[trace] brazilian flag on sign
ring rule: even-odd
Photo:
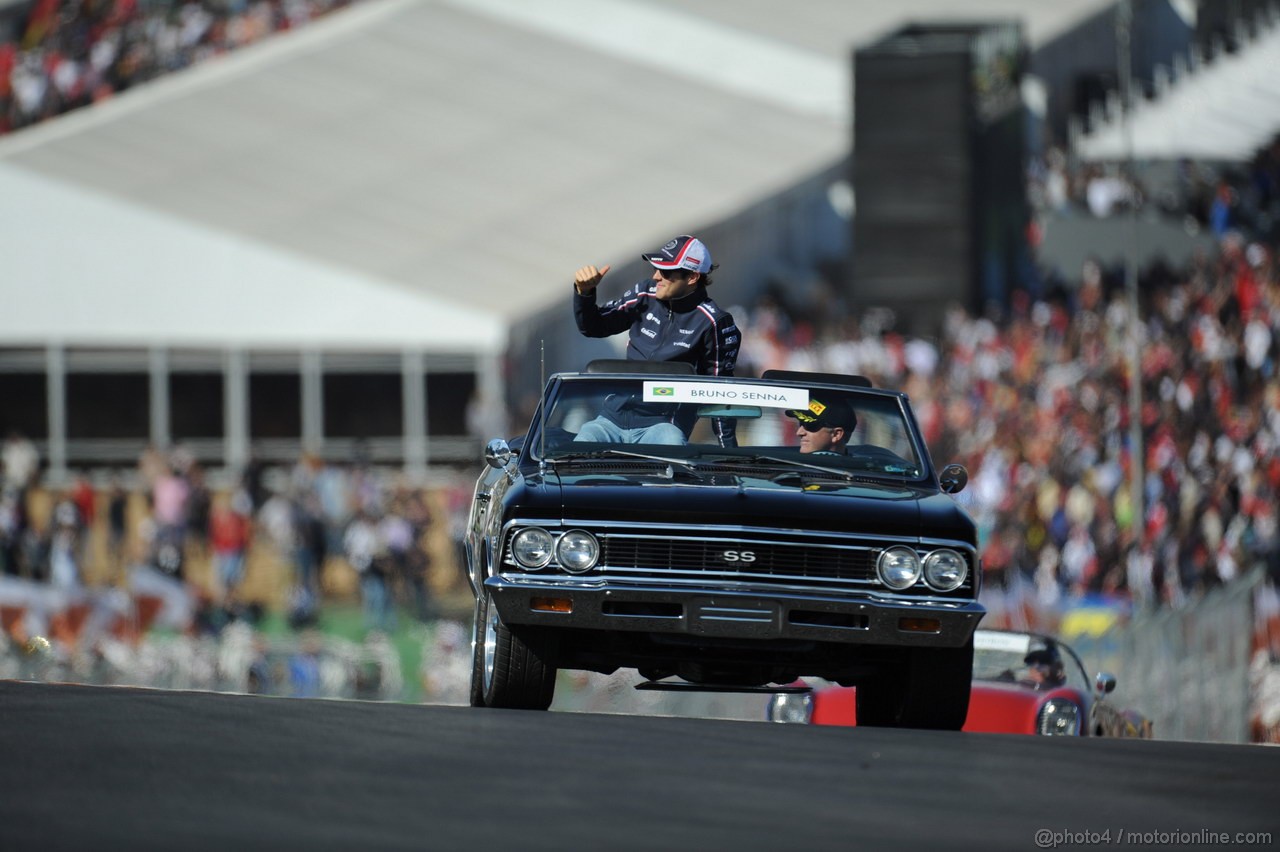
[[[674,395],[675,387],[667,386],[655,386],[652,393],[656,396],[670,396]]]

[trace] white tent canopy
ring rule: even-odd
[[[1076,142],[1076,154],[1086,160],[1122,160],[1130,155],[1141,160],[1188,158],[1227,161],[1247,161],[1280,130],[1280,24],[1273,24],[1235,54],[1224,53],[1196,72],[1177,80],[1154,101],[1139,100],[1127,121],[1118,112]]]
[[[0,281],[0,340],[84,344],[356,347],[495,350],[508,323],[566,297],[571,270],[584,263],[617,263],[687,230],[718,221],[840,160],[850,142],[850,50],[913,18],[1019,16],[1034,40],[1045,39],[1106,4],[1106,0],[1027,5],[1016,0],[916,0],[890,5],[871,0],[812,0],[784,8],[726,0],[550,0],[533,5],[521,0],[366,0],[297,30],[124,92],[105,103],[0,138],[0,247],[7,269]],[[657,46],[680,43],[680,62]]]
[[[505,340],[505,326],[494,314],[438,299],[430,300],[407,289],[229,234],[204,228],[0,163],[0,256],[5,258],[4,310],[0,311],[0,339],[8,345],[42,345],[50,341],[83,345],[235,348],[298,349],[322,344],[328,349],[455,351],[497,353]]]

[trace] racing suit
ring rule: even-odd
[[[731,315],[718,307],[700,284],[693,293],[679,299],[664,301],[656,297],[657,281],[645,280],[636,284],[619,298],[601,307],[597,303],[595,291],[574,295],[574,314],[579,329],[584,336],[601,338],[628,331],[627,359],[632,360],[691,362],[697,375],[733,376],[740,346],[740,334]],[[735,422],[717,418],[712,424],[721,446],[736,447]],[[688,436],[696,414],[688,405],[677,412],[675,421]],[[645,417],[648,413],[633,409],[632,415]],[[644,425],[632,418],[632,425]]]

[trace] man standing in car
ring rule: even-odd
[[[732,316],[717,305],[706,292],[711,283],[710,273],[716,268],[705,245],[693,236],[681,234],[657,251],[641,255],[654,269],[652,277],[637,283],[619,298],[599,307],[596,289],[611,267],[584,266],[575,273],[574,315],[579,329],[584,336],[602,338],[628,331],[627,358],[631,360],[676,361],[692,364],[697,375],[733,376],[741,340]],[[736,446],[732,421],[716,420],[716,434],[722,446]]]

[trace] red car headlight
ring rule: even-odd
[[[1074,702],[1063,698],[1055,698],[1046,701],[1039,713],[1037,720],[1037,734],[1049,736],[1078,736],[1081,732],[1082,711],[1080,706]]]
[[[791,723],[808,724],[812,721],[813,705],[813,699],[810,693],[793,694],[783,693],[778,693],[771,698],[768,706],[767,717],[769,721],[779,723]]]

